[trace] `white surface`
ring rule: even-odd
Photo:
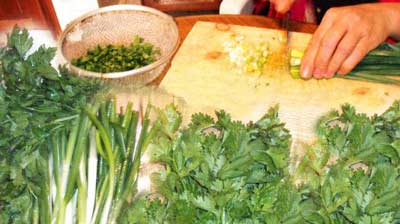
[[[97,0],[52,0],[62,31],[63,30],[69,22],[82,15],[83,14],[96,9],[100,7],[99,6]]]
[[[33,44],[31,48],[27,53],[27,56],[31,54],[35,51],[41,46],[43,45],[46,47],[56,47],[57,43],[52,34],[51,31],[47,30],[29,30],[29,34],[33,39]],[[1,47],[7,44],[7,37],[5,33],[0,33],[0,47]],[[57,67],[61,60],[58,59],[57,55],[56,53],[55,59],[52,60],[52,65],[56,67]]]
[[[219,13],[222,14],[252,14],[254,7],[253,0],[223,0],[220,5]]]
[[[53,36],[51,32],[48,30],[29,30],[29,34],[33,39],[33,45],[31,49],[28,53],[29,54],[36,50],[40,46],[44,44],[48,47],[55,47],[56,45],[56,41]],[[0,33],[0,47],[5,46],[7,43],[7,35],[11,33],[11,30],[10,32],[4,33]]]
[[[28,55],[32,53],[38,49],[42,44],[46,47],[56,47],[57,43],[57,40],[55,40],[52,34],[49,30],[29,30],[30,35],[33,39],[33,44],[32,48],[28,51]],[[51,62],[54,67],[57,68],[59,64],[63,64],[66,63],[62,61],[60,55],[58,54],[58,50],[55,57]]]
[[[29,30],[29,33],[30,35],[33,39],[33,45],[31,49],[28,53],[29,54],[34,51],[42,45],[44,45],[47,47],[55,47],[56,45],[56,41],[53,36],[51,32],[48,30]]]

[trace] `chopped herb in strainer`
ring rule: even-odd
[[[91,49],[84,55],[78,58],[71,60],[73,65],[86,70],[96,72],[106,73],[119,72],[126,71],[139,68],[150,64],[156,61],[158,56],[160,55],[160,50],[152,45],[151,43],[145,42],[143,38],[136,35],[133,39],[133,41],[130,45],[126,46],[122,45],[111,45],[111,44],[104,46],[97,45],[95,48]]]

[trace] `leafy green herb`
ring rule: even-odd
[[[164,201],[155,200],[150,202],[144,200],[137,203],[149,206],[144,209],[137,205],[128,211],[128,215],[122,218],[121,222],[140,222],[140,220],[149,220],[143,222],[169,223],[259,223],[280,218],[274,210],[278,207],[288,213],[282,218],[293,219],[291,211],[297,211],[290,200],[280,201],[281,197],[294,194],[294,201],[302,199],[297,194],[297,190],[290,186],[285,178],[287,174],[290,135],[277,118],[277,108],[273,108],[262,118],[258,122],[245,125],[237,121],[232,121],[229,115],[223,111],[216,112],[217,120],[203,114],[195,114],[187,128],[179,129],[181,117],[171,105],[159,115],[152,128],[154,134],[148,149],[154,161],[164,165],[166,169],[153,175],[152,179],[156,187],[156,192]]]
[[[102,46],[98,45],[93,49],[88,50],[87,54],[80,57],[72,60],[72,64],[78,67],[89,71],[105,73],[118,72],[126,71],[139,68],[150,64],[154,62],[160,53],[159,49],[154,47],[151,43],[144,42],[144,39],[138,36],[135,36],[132,43],[128,46],[120,45],[116,46],[110,44],[106,46]]]
[[[181,118],[172,106],[162,112],[152,128],[157,133],[148,149],[155,161],[164,165],[165,169],[153,175],[156,192],[142,197],[125,211],[127,215],[121,218],[120,223],[350,223],[400,223],[400,135],[400,102],[396,102],[383,115],[370,117],[356,112],[353,106],[343,105],[341,112],[333,111],[320,119],[316,128],[319,139],[315,144],[306,147],[306,153],[292,175],[288,174],[288,151],[290,137],[277,118],[277,110],[273,109],[258,122],[246,125],[231,120],[226,112],[217,112],[217,122],[207,115],[195,114],[187,128],[178,128]]]
[[[296,177],[302,179],[312,192],[312,200],[316,203],[320,204],[320,208],[317,212],[320,216],[331,223],[400,223],[400,200],[400,171],[399,160],[400,152],[398,147],[400,124],[400,102],[395,102],[385,113],[379,116],[368,117],[364,114],[357,114],[351,105],[343,105],[341,115],[335,110],[320,120],[317,129],[321,141],[309,148],[297,171]],[[328,161],[336,160],[334,163]]]

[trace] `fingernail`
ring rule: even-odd
[[[347,74],[342,71],[340,70],[336,73],[340,76],[345,76],[343,75]]]
[[[324,75],[324,73],[319,68],[316,68],[313,72],[314,77],[320,79],[318,78],[322,78]]]
[[[325,73],[325,77],[328,78],[332,78],[334,76],[334,72],[328,71]]]
[[[310,70],[308,66],[303,66],[301,70],[301,77],[304,78],[308,78],[312,75],[311,74]]]

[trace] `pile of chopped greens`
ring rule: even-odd
[[[264,67],[267,62],[267,60],[269,53],[269,48],[266,42],[257,43],[257,44],[252,43],[245,39],[245,37],[241,35],[232,35],[229,40],[224,43],[224,51],[229,55],[229,59],[232,64],[237,68],[239,72],[244,73],[249,73],[262,74]]]
[[[126,71],[139,68],[150,64],[156,61],[157,57],[160,53],[159,49],[155,47],[151,43],[145,42],[143,38],[136,35],[133,39],[132,43],[127,46],[121,45],[111,45],[111,44],[104,46],[97,45],[94,49],[90,49],[86,54],[78,58],[72,60],[72,64],[78,67],[89,71],[105,73],[119,72]]]
[[[400,102],[396,102],[381,116],[368,117],[363,114],[357,114],[354,108],[348,105],[342,106],[342,113],[335,111],[320,119],[317,129],[319,140],[315,144],[307,146],[306,153],[292,175],[288,173],[290,135],[277,118],[277,109],[273,108],[256,123],[243,124],[233,120],[224,112],[217,112],[217,120],[202,114],[197,114],[192,117],[192,122],[185,128],[178,128],[182,117],[172,108],[163,111],[153,127],[158,132],[148,149],[154,162],[161,163],[165,169],[152,175],[155,192],[143,196],[126,211],[127,215],[122,217],[120,223],[372,223],[400,223]]]

